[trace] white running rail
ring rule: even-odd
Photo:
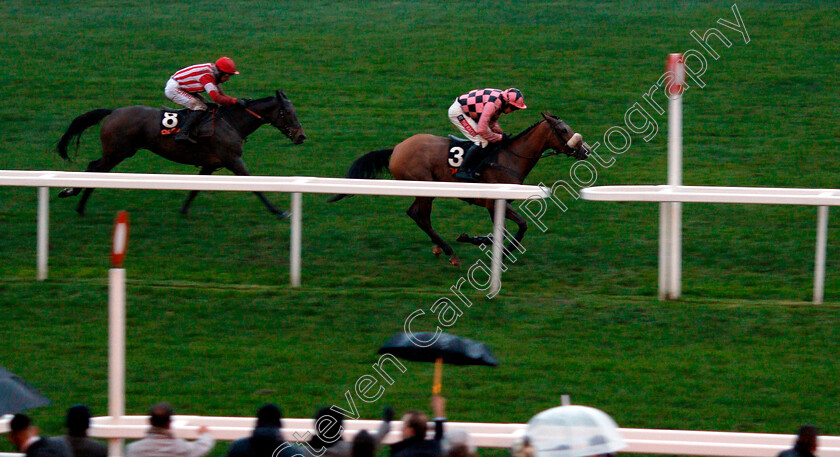
[[[817,206],[817,230],[815,256],[813,302],[819,304],[823,302],[824,294],[825,265],[828,219],[828,206],[840,206],[840,189],[775,188],[743,187],[688,186],[652,185],[627,185],[625,186],[599,186],[582,189],[580,194],[583,199],[595,201],[618,201],[700,203],[798,205]],[[680,268],[681,255],[676,252],[674,261],[667,263],[668,268]],[[674,298],[674,293],[679,296],[680,283],[669,285],[675,288],[666,291],[667,297]],[[660,272],[659,278],[672,277],[672,272]],[[664,240],[660,236],[660,251]]]
[[[39,187],[37,260],[39,280],[47,279],[49,198],[48,188],[59,187],[179,190],[220,191],[252,191],[292,193],[291,220],[290,279],[292,287],[300,286],[300,273],[302,193],[345,194],[463,198],[483,198],[496,200],[495,215],[503,214],[507,200],[541,199],[548,197],[548,191],[535,186],[500,184],[384,180],[371,180],[296,176],[288,177],[259,176],[144,174],[43,171],[26,171],[0,170],[0,186]],[[495,285],[500,281],[504,218],[494,217],[494,238],[492,272],[492,280]]]

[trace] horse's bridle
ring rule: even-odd
[[[563,142],[567,144],[569,140],[565,140],[562,135],[557,129],[553,118],[546,117],[546,121],[549,125],[553,133]],[[542,153],[541,158],[549,157],[560,154],[560,152],[554,149]],[[577,148],[573,149],[574,154],[566,154],[569,155],[577,156],[583,146],[583,143],[580,144],[582,145]],[[561,119],[559,122],[563,122]]]
[[[282,108],[282,101],[279,105],[279,109],[278,113],[273,120],[266,119],[246,106],[244,107],[245,111],[260,120],[271,125],[279,130],[284,133],[287,137],[291,137],[291,128],[285,125],[278,125],[277,121],[285,116],[286,111]]]
[[[552,131],[561,141],[565,142],[560,132],[558,132],[554,124],[550,119],[546,118],[545,120],[549,125]],[[541,154],[540,158],[544,158],[549,157],[560,154],[560,152],[552,149],[553,150],[546,151]],[[513,155],[522,159],[531,159],[531,157],[522,156],[511,150],[507,150],[507,152]],[[576,150],[576,152],[580,149]]]

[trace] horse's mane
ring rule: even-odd
[[[216,111],[218,116],[223,116],[240,107],[239,105],[233,104],[235,105],[219,106]],[[250,106],[276,98],[271,96],[266,98],[248,100],[248,106]]]
[[[509,139],[511,141],[515,140],[521,137],[536,127],[543,122],[545,122],[545,120],[540,120],[513,137]]]

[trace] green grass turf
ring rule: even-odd
[[[414,133],[454,134],[445,113],[453,97],[476,87],[519,87],[530,108],[502,118],[503,128],[515,134],[540,119],[538,111],[551,110],[608,156],[602,138],[663,73],[666,54],[700,47],[688,33],[718,27],[733,43],[728,49],[712,40],[721,58],[708,61],[704,88],[690,87],[684,98],[684,184],[837,188],[838,89],[838,10],[832,2],[738,2],[751,42],[715,21],[734,20],[729,2],[186,2],[8,2],[0,3],[2,72],[0,82],[9,101],[0,108],[0,169],[82,170],[98,153],[97,128],[85,134],[74,163],[63,162],[52,149],[72,118],[93,108],[168,104],[161,92],[168,75],[185,65],[230,55],[243,73],[224,85],[230,95],[257,98],[283,88],[294,103],[309,140],[297,147],[268,127],[257,131],[245,145],[245,160],[253,174],[339,177],[361,153],[393,145]],[[128,413],[139,414],[151,403],[166,398],[183,414],[250,415],[264,401],[277,401],[289,417],[310,416],[318,405],[340,403],[357,378],[371,372],[376,350],[416,308],[428,310],[485,254],[469,246],[454,246],[466,265],[459,270],[430,255],[430,242],[404,214],[410,198],[359,196],[328,206],[323,195],[304,195],[303,288],[288,289],[288,223],[271,219],[251,194],[207,192],[198,196],[188,219],[177,214],[184,192],[97,190],[83,219],[74,214],[76,199],[51,201],[50,280],[35,283],[35,188],[1,188],[0,193],[0,336],[0,363],[30,381],[52,399],[55,405],[31,412],[48,433],[59,433],[64,408],[84,401],[99,415],[106,411],[107,274],[110,236],[116,211],[127,209],[132,222],[128,258]],[[472,305],[450,331],[487,342],[503,362],[498,369],[447,368],[445,390],[452,420],[522,422],[571,393],[573,402],[605,409],[621,426],[789,433],[806,421],[837,435],[838,231],[830,226],[825,306],[810,306],[816,208],[749,205],[684,204],[683,299],[669,304],[656,301],[658,214],[655,204],[577,202],[566,195],[567,212],[551,207],[543,218],[545,233],[532,226],[523,243],[527,250],[504,276],[501,294],[490,300],[467,288]],[[649,142],[634,134],[631,147],[608,168],[598,167],[596,184],[659,184],[665,181],[667,130],[665,115],[655,116],[660,132]],[[374,418],[385,403],[404,409],[426,405],[432,367],[412,364],[376,403],[360,405],[362,417]],[[434,225],[447,240],[463,232],[482,235],[492,229],[485,210],[441,199],[435,202]],[[197,173],[142,151],[116,168],[121,172]],[[526,184],[567,181],[572,160],[557,157],[540,162]],[[280,194],[271,199],[286,208],[290,197]]]

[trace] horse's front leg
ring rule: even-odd
[[[506,219],[512,220],[516,224],[518,228],[513,240],[508,245],[506,249],[510,251],[515,248],[524,253],[524,249],[521,245],[521,242],[528,227],[526,220],[514,210],[508,202],[505,214]]]
[[[492,236],[470,236],[466,233],[462,233],[456,240],[458,242],[469,243],[478,246],[492,245],[493,241]]]
[[[432,252],[436,255],[440,254],[439,248],[444,253],[450,257],[449,262],[454,266],[461,266],[461,259],[455,254],[451,246],[443,240],[443,238],[432,228],[430,215],[431,211],[433,198],[429,197],[417,197],[414,202],[406,212],[431,239],[436,245]]]
[[[257,191],[253,193],[263,202],[263,203],[270,212],[275,215],[282,220],[289,218],[292,214],[288,211],[280,210],[275,207],[265,196],[262,192]]]
[[[268,211],[282,219],[287,219],[291,214],[290,212],[281,210],[275,207],[265,196],[262,192],[256,191],[254,193],[262,202],[267,207]],[[250,175],[244,163],[241,158],[238,158],[225,167],[238,176],[248,176]]]
[[[504,255],[508,255],[515,249],[524,252],[524,248],[521,247],[521,242],[527,229],[527,221],[515,211],[509,203],[506,204],[505,219],[513,221],[517,226],[517,231],[513,238],[504,249]],[[473,244],[478,246],[493,245],[493,236],[479,236],[473,237],[463,232],[457,239],[458,242],[463,242]],[[494,217],[494,201],[489,199],[485,206],[489,213],[492,221]]]

